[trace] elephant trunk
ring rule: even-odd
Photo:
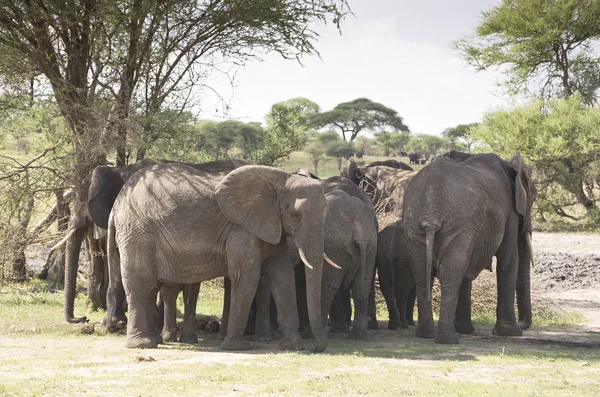
[[[313,268],[306,267],[305,271],[306,277],[307,305],[310,325],[313,334],[317,342],[314,349],[315,352],[322,352],[326,347],[325,327],[322,320],[321,305],[321,287],[324,258],[324,249],[323,234],[315,233],[310,233],[308,238],[305,244],[296,245],[304,251],[306,259]]]
[[[87,321],[86,317],[76,318],[74,316],[74,305],[76,290],[76,284],[78,269],[80,251],[85,232],[85,228],[76,228],[75,231],[67,241],[66,252],[65,278],[64,293],[65,298],[64,309],[65,320],[70,323],[79,323]]]
[[[519,325],[523,330],[527,329],[531,326],[532,322],[531,291],[530,288],[530,264],[532,261],[531,232],[523,231],[519,236],[518,240],[519,262],[516,291],[518,312]]]

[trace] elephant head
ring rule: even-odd
[[[512,173],[514,180],[514,198],[515,208],[521,217],[518,235],[519,264],[516,290],[519,321],[519,326],[523,329],[527,329],[531,326],[532,318],[530,287],[530,262],[533,266],[534,260],[531,240],[532,228],[532,207],[537,195],[537,190],[531,178],[532,168],[525,164],[521,156],[517,153],[510,162]]]
[[[302,260],[308,268],[306,272],[307,301],[311,328],[317,340],[316,351],[323,351],[326,346],[324,326],[321,317],[321,282],[324,253],[324,225],[327,208],[322,186],[318,181],[298,175],[291,175],[271,167],[259,166],[244,166],[229,173],[216,187],[216,198],[222,212],[229,221],[239,225],[265,242],[271,244],[279,244],[282,238],[290,237],[298,249]]]

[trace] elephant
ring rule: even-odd
[[[414,277],[405,248],[402,220],[399,220],[387,226],[379,232],[378,237],[376,264],[379,275],[379,284],[387,305],[389,316],[388,328],[392,330],[399,328],[406,328],[410,325],[414,325],[413,315],[416,293]]]
[[[418,153],[412,153],[408,155],[410,165],[411,164],[419,164],[419,162],[421,155]]]
[[[388,159],[386,160],[376,161],[371,163],[366,166],[368,167],[381,166],[385,166],[393,168],[406,170],[410,171],[414,171],[414,169],[408,165],[400,161],[393,159]]]
[[[62,241],[67,243],[67,257],[65,271],[65,317],[68,322],[74,323],[88,321],[85,317],[75,318],[73,311],[79,254],[83,238],[86,232],[90,241],[87,248],[95,248],[98,252],[92,252],[93,266],[103,267],[106,254],[106,245],[105,238],[109,215],[115,200],[125,182],[136,172],[143,168],[162,163],[169,163],[173,161],[144,159],[141,163],[120,167],[97,166],[80,185],[78,197],[70,221],[70,230]],[[186,310],[184,324],[180,341],[190,343],[197,342],[195,320],[197,295],[199,290],[199,284],[174,287],[175,289],[162,288],[161,299],[165,298],[167,302],[165,315],[161,311],[159,324],[163,325],[162,334],[163,341],[174,341],[176,337],[176,314],[175,301],[178,293],[183,290]],[[122,290],[108,292],[108,267],[101,272],[106,280],[102,285],[101,296],[105,299],[115,299],[116,315],[117,319],[109,325],[111,332],[121,328],[127,322],[124,312],[125,298]],[[229,160],[188,165],[198,169],[209,170],[232,170],[247,163],[239,160]]]
[[[349,161],[345,174],[357,185],[362,187],[371,199],[377,211],[382,210],[386,212],[390,212],[398,209],[401,205],[407,183],[415,176],[416,171],[411,171],[383,166],[378,166],[359,168],[354,161]]]
[[[417,290],[419,318],[416,333],[417,337],[434,338],[436,343],[459,343],[455,328],[455,318],[459,295],[470,295],[470,283],[485,268],[489,266],[494,255],[497,259],[497,274],[498,290],[497,319],[493,334],[505,336],[518,336],[531,325],[530,264],[533,260],[531,242],[531,209],[537,194],[535,185],[531,178],[531,169],[517,153],[509,162],[494,154],[489,153],[470,156],[460,163],[447,156],[440,157],[423,168],[408,184],[403,204],[403,224],[407,251],[415,278]],[[438,326],[434,327],[431,309],[430,276],[435,269],[441,285],[441,305]],[[515,290],[519,312],[519,324],[516,319],[514,311]]]
[[[322,287],[322,308],[323,320],[325,324],[333,302],[337,301],[338,305],[343,305],[340,294],[340,290],[352,291],[354,301],[355,313],[352,327],[349,337],[353,339],[367,339],[368,317],[368,305],[374,271],[377,242],[377,226],[372,208],[368,204],[340,189],[333,189],[325,194],[328,207],[327,216],[325,222],[325,250],[334,262],[341,266],[341,270],[323,266]],[[296,267],[298,299],[299,303],[300,328],[306,336],[306,315],[301,295],[302,279],[302,267]],[[347,328],[347,311],[338,306],[337,311],[331,311],[332,330],[336,328]]]
[[[156,161],[147,159],[137,164],[120,167],[110,167],[102,166],[95,169],[83,180],[78,189],[77,198],[69,222],[69,230],[64,238],[51,249],[53,250],[66,243],[65,286],[64,318],[68,323],[79,323],[87,321],[86,317],[74,317],[74,305],[77,275],[79,264],[79,257],[82,244],[85,238],[92,262],[91,266],[96,269],[94,273],[100,276],[103,280],[93,284],[99,285],[98,297],[101,302],[101,307],[106,308],[106,292],[108,281],[107,263],[105,263],[106,251],[105,237],[106,233],[106,223],[94,225],[88,206],[88,201],[95,202],[105,201],[106,219],[115,198],[126,180],[137,171],[145,167],[156,164]],[[106,186],[112,186],[108,190]]]
[[[307,270],[307,296],[310,324],[317,341],[312,350],[319,352],[327,347],[321,312],[321,281],[324,252],[324,227],[327,205],[321,184],[311,179],[286,173],[270,167],[245,165],[230,172],[204,172],[182,164],[159,164],[139,171],[126,182],[116,200],[109,217],[108,250],[111,287],[123,282],[129,308],[126,346],[134,348],[155,348],[159,339],[151,324],[151,313],[158,287],[163,284],[195,283],[221,276],[229,277],[231,287],[230,317],[226,336],[221,345],[224,350],[248,350],[251,346],[243,335],[252,299],[256,293],[259,279],[265,278],[271,287],[281,318],[282,337],[279,347],[283,349],[299,349],[303,347],[299,334],[293,271],[288,255],[286,237],[292,237]],[[109,300],[108,317],[113,320],[116,309]]]
[[[321,179],[311,173],[305,168],[300,168],[294,173],[319,180],[323,185],[325,194],[333,191],[340,190],[361,201],[368,207],[376,226],[376,230],[379,230],[379,225],[376,213],[372,203],[367,194],[349,179],[341,176],[335,176],[325,179]],[[352,308],[350,301],[350,293],[348,289],[342,286],[334,298],[330,309],[331,331],[348,332],[351,324]],[[367,312],[369,329],[378,329],[378,322],[376,316],[375,294],[374,283],[375,269],[373,269],[373,273],[368,303],[368,308]],[[293,263],[300,263],[297,259],[297,254],[294,256],[295,247],[292,245],[290,257]],[[307,327],[302,325],[308,323],[302,317],[302,311],[300,309],[303,305],[299,304],[301,330]],[[302,278],[303,269],[296,267],[299,271],[296,276]],[[302,288],[302,283],[297,283],[297,290]]]

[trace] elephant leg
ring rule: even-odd
[[[156,348],[160,340],[155,328],[155,319],[156,299],[158,291],[158,287],[148,288],[143,287],[150,285],[155,285],[155,283],[145,283],[141,280],[135,279],[135,286],[128,287],[126,279],[124,282],[128,297],[129,317],[127,328],[126,348]]]
[[[350,289],[348,288],[343,287],[339,289],[341,301],[343,307],[343,311],[345,315],[346,321],[349,327],[352,323],[352,314],[353,310],[352,309]]]
[[[377,309],[376,311],[375,292],[375,285],[374,281],[375,277],[375,269],[374,267],[371,279],[369,291],[367,312],[368,320],[368,329],[378,329],[378,322],[376,317]]]
[[[279,256],[271,260],[266,265],[264,271],[270,281],[272,293],[277,307],[281,309],[279,311],[281,318],[280,326],[282,333],[282,337],[279,344],[280,349],[287,350],[300,350],[304,347],[298,330],[299,326],[295,285],[294,270],[289,260],[287,250],[284,243]],[[270,303],[270,298],[266,301]]]
[[[295,277],[296,293],[300,335],[304,339],[312,339],[313,336],[309,320],[307,304],[306,287],[306,277],[304,267],[302,264],[294,268]]]
[[[257,292],[255,297],[256,307],[255,330],[255,340],[265,342],[271,341],[272,337],[270,323],[271,286],[268,277],[261,277],[259,281]]]
[[[373,274],[373,269],[375,265],[376,247],[375,248],[366,253],[366,261],[359,270],[352,281],[351,286],[354,303],[355,311],[353,326],[349,336],[350,339],[363,340],[369,339],[367,330],[368,326],[367,309],[371,283]]]
[[[180,289],[179,285],[165,285],[160,288],[160,301],[162,302],[163,322],[161,335],[164,342],[175,342],[177,339],[177,332],[176,319],[177,313],[176,306],[176,302]],[[160,305],[159,303],[159,314],[160,312]]]
[[[473,333],[475,329],[472,323],[471,316],[471,295],[472,281],[468,279],[464,278],[459,291],[458,302],[455,317],[455,328],[456,332],[467,334]]]
[[[228,322],[231,300],[231,282],[229,278],[225,276],[224,281],[224,298],[222,316],[221,325],[218,333],[217,334],[217,340],[224,340],[227,334]]]
[[[456,249],[444,258],[440,262],[437,274],[441,287],[441,297],[440,314],[437,329],[435,335],[435,342],[445,344],[455,344],[459,343],[455,328],[455,317],[458,301],[459,292],[468,264],[468,258],[464,253],[469,251],[462,249]]]
[[[271,333],[274,334],[279,328],[278,313],[276,305],[274,299],[271,294],[269,312],[269,314],[271,329]]]
[[[342,333],[347,333],[350,331],[342,302],[341,296],[341,292],[344,288],[343,286],[335,295],[333,299],[329,313],[331,323],[330,328],[330,332],[335,333],[339,332]]]
[[[250,310],[246,327],[244,333],[246,335],[254,335],[256,331],[257,309],[257,300],[256,295],[252,301],[252,302]],[[260,287],[260,280],[259,282],[259,289]],[[258,289],[257,292],[258,294]]]
[[[414,308],[415,306],[417,293],[416,292],[416,288],[413,284],[413,286],[410,290],[407,301],[406,310],[406,317],[408,325],[415,325],[414,316]]]
[[[113,267],[109,268],[109,272],[118,272],[117,276],[112,274],[109,278],[109,283],[107,291],[107,313],[104,322],[109,332],[116,332],[125,329],[128,320],[125,314],[124,308],[126,301],[125,292],[121,275],[120,269]]]
[[[503,241],[497,254],[497,266],[496,270],[497,276],[497,284],[498,296],[496,313],[497,317],[497,321],[493,330],[494,335],[509,336],[522,336],[522,328],[517,324],[514,309],[514,305],[518,267],[518,255],[515,251],[517,244],[517,236],[512,236],[513,232],[507,228]]]
[[[397,329],[398,327],[402,325],[399,308],[394,295],[395,273],[389,261],[377,258],[379,280],[379,284],[387,306],[389,315],[388,329],[393,330]]]
[[[425,267],[427,267],[424,247],[414,247],[408,250],[409,258],[415,281],[418,307],[418,323],[415,332],[415,336],[423,338],[435,338],[435,328],[433,320],[433,315],[431,307],[431,291],[427,289],[427,277]],[[428,284],[431,285],[430,279]]]
[[[184,306],[184,318],[182,332],[180,338],[180,342],[185,343],[198,343],[198,339],[196,331],[197,326],[196,311],[200,287],[200,283],[196,283],[192,284],[186,284],[183,286]]]

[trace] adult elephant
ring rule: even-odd
[[[385,166],[398,169],[402,169],[410,171],[414,171],[414,169],[408,165],[400,161],[393,159],[389,159],[385,160],[375,161],[365,166],[368,167],[381,166]]]
[[[324,223],[327,206],[321,184],[313,180],[264,166],[243,166],[227,174],[199,171],[182,164],[160,164],[140,171],[127,181],[117,199],[109,220],[108,249],[110,268],[110,284],[123,282],[129,306],[126,347],[152,348],[157,346],[158,338],[152,326],[152,305],[156,298],[157,288],[162,283],[194,283],[226,275],[231,281],[231,318],[221,348],[231,350],[243,350],[251,348],[243,335],[251,303],[261,276],[269,279],[281,318],[282,337],[280,347],[286,349],[298,349],[303,346],[299,335],[293,272],[287,252],[286,236],[292,237],[307,268],[307,297],[311,327],[317,340],[314,351],[325,350],[326,343],[321,314],[321,281],[324,253]],[[112,319],[116,309],[109,302],[108,315]]]
[[[311,173],[305,168],[300,168],[294,173],[296,174],[319,180],[323,186],[325,194],[336,191],[342,191],[364,203],[378,230],[379,226],[374,207],[368,195],[360,188],[348,178],[341,176],[333,176],[325,179],[321,179]],[[331,330],[335,332],[348,332],[351,324],[352,308],[349,288],[342,286],[339,290],[331,304],[330,312]],[[375,269],[373,269],[373,274],[371,278],[370,290],[367,313],[369,329],[378,329],[378,322],[376,316],[375,294],[374,283]],[[304,270],[300,267],[296,267],[296,271],[297,278],[303,279],[304,275],[302,274]],[[302,310],[299,310],[301,330],[303,330],[303,324],[307,324],[306,319],[302,317]],[[302,291],[302,283],[297,283],[297,289]],[[293,253],[291,257],[293,263],[299,263],[297,259],[295,262]],[[301,302],[299,308],[303,305]]]
[[[455,327],[455,311],[463,280],[472,281],[491,261],[494,255],[497,259],[498,302],[497,307],[497,320],[493,334],[508,336],[518,336],[531,324],[530,277],[530,264],[532,260],[531,237],[531,208],[536,196],[536,188],[531,179],[531,168],[525,164],[520,155],[516,154],[511,161],[506,161],[494,154],[482,154],[473,156],[461,162],[445,157],[438,158],[420,171],[409,183],[404,201],[403,218],[407,248],[417,287],[419,318],[416,334],[420,337],[435,337],[436,343],[458,343]],[[441,286],[441,300],[440,317],[436,331],[433,323],[430,287],[432,268],[436,269]],[[514,311],[515,289],[522,320],[518,325]]]
[[[372,201],[376,211],[383,210],[388,213],[401,207],[406,186],[417,172],[383,166],[378,166],[359,168],[354,161],[349,161],[345,174],[353,182],[365,191]]]
[[[324,324],[327,319],[327,314],[331,313],[332,329],[346,324],[346,317],[341,306],[330,312],[334,299],[337,295],[338,304],[342,304],[339,295],[342,289],[352,292],[355,311],[352,328],[349,337],[353,339],[367,339],[368,315],[368,304],[374,270],[377,242],[377,228],[376,219],[373,212],[366,203],[340,189],[333,189],[325,194],[328,208],[325,224],[325,250],[334,262],[339,265],[342,269],[334,269],[328,266],[323,268],[322,285],[322,310]],[[303,309],[301,286],[302,274],[295,272],[298,276],[297,283],[299,306],[300,324],[301,330],[305,330],[306,316]],[[299,268],[300,272],[305,269]]]
[[[106,259],[106,222],[95,226],[88,205],[88,201],[100,201],[105,202],[106,219],[115,199],[120,189],[128,178],[142,168],[156,164],[156,161],[147,159],[137,164],[120,167],[98,167],[87,175],[79,187],[77,197],[69,222],[69,227],[66,237],[54,246],[53,250],[66,243],[65,286],[64,316],[66,321],[70,323],[79,323],[87,321],[86,317],[74,317],[74,305],[78,267],[81,247],[84,239],[91,259],[91,265],[93,269],[90,273],[98,277],[92,284],[98,286],[98,290],[92,292],[96,295],[101,308],[106,308],[106,294],[108,283],[108,275]]]

